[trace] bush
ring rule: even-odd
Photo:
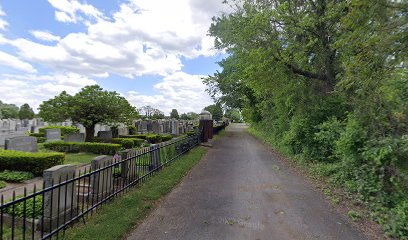
[[[56,165],[63,164],[65,159],[65,155],[61,153],[39,152],[34,153],[28,152],[22,152],[10,150],[4,150],[0,152],[0,171],[9,170],[15,171],[19,171],[32,172],[36,176],[41,176],[43,173],[43,171]]]
[[[187,136],[192,136],[196,134],[196,132],[192,131],[188,131],[190,132],[186,132]]]
[[[173,137],[171,134],[162,134],[164,135],[160,135],[161,141],[163,142],[171,140]]]
[[[4,188],[8,185],[7,184],[5,181],[1,181],[0,179],[0,189]]]
[[[34,178],[34,174],[33,174],[30,172],[16,171],[12,171],[6,170],[2,172],[0,172],[0,180],[6,181],[9,182],[23,182],[30,179]]]
[[[143,144],[144,140],[139,138],[128,138],[130,139],[134,142],[133,146],[135,147],[139,147]]]
[[[29,133],[29,136],[38,137],[36,138],[41,137],[45,137],[45,133]]]
[[[151,134],[146,136],[146,140],[150,143],[155,144],[153,143],[158,143],[162,140],[161,139],[160,135],[155,134]]]
[[[79,133],[80,131],[80,129],[75,127],[65,126],[48,126],[39,129],[39,133],[44,135],[45,137],[45,130],[48,129],[60,129],[61,131],[61,135],[63,136],[70,133]]]
[[[119,144],[102,143],[88,142],[72,142],[54,141],[56,142],[52,142],[44,143],[44,147],[47,149],[56,151],[61,152],[69,152],[73,153],[84,152],[88,152],[97,154],[112,155],[119,151],[121,149],[121,145]]]
[[[119,135],[119,138],[138,138],[142,139],[143,138],[139,136],[143,136],[141,135],[146,136],[143,134],[138,134],[136,135]],[[143,139],[145,139],[144,137]]]
[[[129,135],[133,135],[137,133],[137,128],[134,126],[127,126],[127,127],[129,131]]]
[[[43,200],[42,195],[38,195],[36,196],[28,199],[26,200],[24,205],[24,201],[18,203],[14,205],[14,216],[21,217],[25,216],[27,217],[31,217],[33,216],[38,217],[42,215],[43,209],[42,210]],[[13,214],[13,207],[10,206],[5,209],[5,213],[6,212],[11,215]],[[35,208],[33,208],[34,199],[35,197]],[[23,196],[21,196],[16,197],[19,198]]]
[[[44,137],[37,137],[37,143],[45,143],[46,142],[46,138]]]
[[[134,141],[130,138],[114,138],[110,141],[113,143],[120,144],[123,148],[128,149],[133,148],[134,145]]]

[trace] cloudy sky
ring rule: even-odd
[[[53,97],[64,90],[73,94],[86,85],[98,84],[105,89],[121,93],[136,107],[150,105],[163,111],[167,114],[175,107],[180,112],[199,111],[213,102],[206,93],[201,78],[215,72],[218,68],[217,63],[225,56],[213,48],[213,39],[207,35],[212,17],[228,10],[221,0],[86,0],[40,0],[36,1],[18,0],[1,0],[0,5],[0,100],[20,106],[26,102],[36,109],[41,102]]]

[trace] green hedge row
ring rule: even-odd
[[[70,133],[79,133],[80,131],[80,129],[75,127],[65,126],[46,126],[48,127],[43,127],[39,129],[39,134],[43,134],[42,137],[45,136],[45,130],[48,129],[60,129],[61,131],[61,135],[63,136]]]
[[[119,151],[120,150],[122,146],[119,144],[104,143],[88,142],[72,142],[54,141],[56,142],[52,142],[44,143],[44,148],[55,151],[62,152],[71,152],[75,153],[80,152],[88,152],[97,154],[112,155]]]
[[[174,137],[170,134],[139,134],[135,135],[120,135],[120,138],[136,138],[146,140],[150,143],[157,143],[171,140]]]
[[[140,147],[144,141],[143,139],[135,138],[114,138],[110,141],[113,143],[121,144],[123,148],[127,149],[136,147]]]
[[[43,175],[43,171],[56,165],[63,164],[65,159],[65,155],[61,153],[39,152],[32,153],[30,152],[24,152],[9,150],[2,150],[0,153],[0,171],[8,170],[15,171],[19,171],[32,172],[34,175],[39,176]]]

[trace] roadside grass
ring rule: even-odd
[[[65,164],[82,164],[80,163],[90,164],[92,160],[93,159],[102,154],[84,153],[66,153],[65,156]]]
[[[196,163],[203,157],[207,150],[205,147],[196,147],[166,167],[161,171],[145,181],[135,188],[114,200],[114,201],[101,207],[101,209],[89,219],[85,225],[79,223],[66,232],[64,239],[118,239],[123,237],[151,211],[158,200],[163,196],[170,192],[181,180]]]

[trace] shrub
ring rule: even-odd
[[[195,135],[197,133],[193,131],[190,131],[185,133],[189,136]]]
[[[119,138],[140,138],[141,140],[141,137],[140,136],[144,134],[138,134],[136,135],[119,135]]]
[[[79,133],[80,129],[75,127],[65,126],[48,126],[39,129],[39,133],[45,135],[45,130],[48,129],[60,129],[61,131],[61,135],[63,136],[70,133]]]
[[[45,143],[46,142],[46,138],[44,137],[37,137],[37,143]]]
[[[80,152],[88,152],[97,154],[101,154],[112,155],[119,151],[121,149],[121,145],[119,144],[102,143],[88,142],[72,142],[54,141],[56,142],[52,142],[44,143],[44,147],[47,149],[56,151],[61,152],[71,152],[75,153]]]
[[[137,128],[134,126],[127,126],[127,127],[129,131],[129,135],[133,135],[137,133]]]
[[[4,188],[8,185],[7,184],[5,181],[1,181],[0,179],[0,189]]]
[[[130,139],[134,142],[133,146],[136,147],[138,147],[142,145],[144,141],[143,139],[137,138],[128,138]]]
[[[164,135],[160,135],[161,141],[163,142],[171,140],[173,137],[171,134],[162,134]]]
[[[114,138],[110,141],[113,143],[120,144],[123,148],[128,149],[132,148],[134,145],[134,141],[130,138]]]
[[[161,139],[160,135],[155,134],[151,134],[146,136],[146,140],[150,143],[155,144],[153,143],[158,143],[162,140]]]
[[[63,164],[65,159],[65,155],[61,153],[39,152],[34,153],[28,152],[22,152],[10,150],[4,150],[0,152],[0,171],[9,170],[15,171],[19,171],[32,172],[36,176],[42,176],[43,171],[56,165]]]
[[[34,212],[34,216],[37,217],[41,216],[43,211],[42,207],[43,203],[42,204],[43,200],[42,195],[38,195],[34,197],[26,200],[24,205],[24,201],[18,203],[14,205],[14,216],[21,217],[25,216],[28,217],[32,217]],[[10,206],[5,209],[5,213],[6,212],[11,215],[13,214],[13,207]],[[34,199],[35,197],[35,210],[33,207]],[[19,198],[23,196],[21,196],[16,197]]]
[[[30,172],[16,171],[12,171],[6,170],[2,172],[0,172],[0,180],[6,181],[9,182],[23,182],[30,179],[34,178],[34,174],[33,174]]]
[[[41,137],[45,137],[45,133],[29,133],[29,136],[38,137],[36,138]]]

